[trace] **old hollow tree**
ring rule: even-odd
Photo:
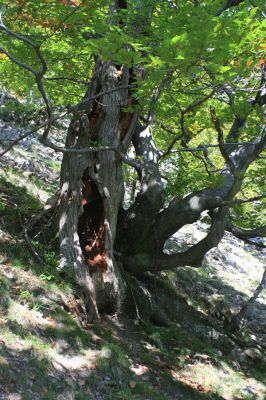
[[[4,86],[25,96],[30,85],[42,101],[42,122],[22,137],[38,134],[41,143],[63,154],[58,194],[55,205],[60,237],[60,268],[73,275],[84,296],[89,319],[96,320],[101,312],[114,312],[122,304],[127,285],[125,276],[134,276],[135,283],[148,273],[154,274],[184,266],[200,267],[206,252],[218,245],[226,229],[243,238],[266,234],[262,218],[264,160],[262,154],[266,141],[263,113],[266,97],[266,81],[265,48],[262,43],[265,21],[262,1],[175,1],[167,0],[59,1],[13,1],[1,9],[1,72]],[[164,249],[166,241],[183,227],[200,219],[204,213],[208,216],[209,230],[202,240],[175,254],[168,254]],[[56,144],[55,126],[67,117],[70,122],[66,133],[64,146]],[[125,207],[125,192],[128,196],[130,185],[131,195]]]

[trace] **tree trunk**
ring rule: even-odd
[[[90,320],[94,320],[99,317],[99,312],[115,312],[121,300],[123,289],[114,255],[114,243],[115,239],[118,213],[123,197],[124,190],[122,168],[122,162],[117,157],[115,151],[103,151],[78,154],[68,153],[64,154],[61,171],[60,234],[61,268],[73,272],[77,283],[83,290],[86,306]],[[123,110],[130,101],[130,92],[126,89],[119,89],[119,85],[125,87],[129,83],[130,75],[128,68],[115,66],[110,62],[105,62],[98,60],[95,67],[94,77],[85,98],[90,98],[99,93],[105,93],[91,104],[85,111],[74,116],[67,133],[66,148],[85,148],[89,146],[110,146],[122,149],[130,141],[134,126],[134,115]]]

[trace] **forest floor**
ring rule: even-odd
[[[206,256],[204,269],[184,268],[160,276],[175,292],[176,320],[166,327],[159,327],[147,321],[115,315],[103,317],[98,324],[87,325],[84,321],[82,306],[76,296],[71,282],[62,279],[56,270],[55,254],[44,246],[39,248],[46,265],[38,263],[30,245],[23,234],[25,222],[38,213],[44,202],[55,189],[61,160],[42,150],[33,142],[32,146],[22,144],[1,160],[0,181],[0,400],[132,400],[199,400],[203,399],[230,400],[264,400],[266,395],[266,321],[266,290],[257,300],[250,312],[241,331],[234,336],[225,332],[223,328],[223,319],[237,311],[252,294],[261,279],[265,262],[265,252],[256,250],[255,246],[248,246],[228,233],[220,245]],[[187,242],[197,241],[204,233],[206,226],[202,223],[188,227],[172,238],[167,247],[168,251],[185,246]],[[39,246],[36,238],[30,244]]]

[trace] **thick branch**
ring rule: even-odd
[[[266,245],[263,243],[253,241],[252,238],[261,237],[266,237],[266,225],[257,228],[251,229],[244,229],[236,226],[229,221],[228,221],[226,225],[226,230],[231,233],[236,237],[244,241],[248,244],[250,244],[259,248],[266,248]]]
[[[239,227],[236,226],[230,222],[227,222],[226,229],[228,231],[232,233],[233,233],[233,235],[241,239],[246,239],[257,237],[266,237],[266,225],[252,229],[246,229]]]
[[[150,189],[155,186],[159,186],[161,191],[162,184],[158,165],[159,153],[157,149],[153,140],[152,133],[152,126],[148,125],[144,127],[139,124],[136,128],[132,141],[135,148],[136,155],[142,162],[142,168],[140,174],[140,180],[141,186],[140,190],[141,194],[145,193]]]
[[[183,226],[195,222],[204,210],[210,210],[232,202],[233,197],[237,194],[241,187],[242,178],[244,173],[248,167],[258,156],[265,146],[266,142],[266,134],[263,133],[262,138],[251,146],[241,146],[238,150],[233,153],[235,164],[239,172],[239,176],[237,175],[233,176],[226,167],[222,172],[225,181],[222,187],[215,189],[206,189],[192,193],[182,199],[178,198],[174,199],[166,209],[159,213],[155,223],[157,228],[157,234],[160,246],[163,246],[166,240]]]
[[[166,240],[185,225],[190,224],[198,220],[202,212],[206,210],[210,210],[219,207],[226,198],[232,187],[234,180],[231,174],[227,171],[223,171],[225,181],[222,187],[215,189],[204,189],[200,191],[196,191],[186,196],[182,199],[178,198],[174,199],[166,209],[160,212],[156,220],[157,234],[160,248],[162,248]]]
[[[200,267],[205,254],[212,248],[218,245],[223,236],[229,208],[223,207],[216,212],[214,211],[211,215],[212,220],[210,230],[206,237],[204,238],[185,252],[177,253],[172,255],[168,255],[163,253],[156,254],[156,250],[151,253],[143,253],[128,257],[125,260],[125,266],[129,271],[135,275],[141,275],[145,272],[154,270],[158,271],[174,269],[175,268],[188,265],[196,267]]]
[[[260,135],[252,140],[253,144],[253,146],[242,146],[237,150],[233,150],[231,154],[232,156],[232,160],[233,160],[236,167],[241,173],[244,173],[247,169],[250,164],[255,160],[256,160],[260,153],[265,149],[266,143],[266,127],[264,126],[263,125]]]

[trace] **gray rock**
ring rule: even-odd
[[[63,393],[58,395],[56,399],[57,400],[75,400],[75,396],[74,392],[70,389],[68,389],[63,392]]]

